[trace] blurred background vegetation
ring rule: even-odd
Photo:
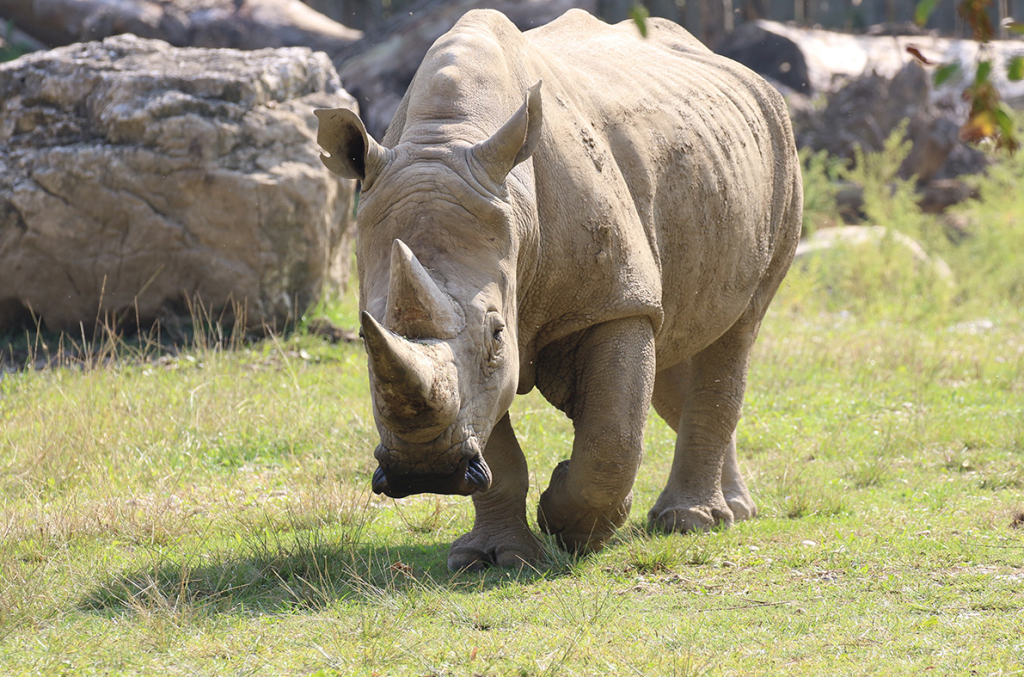
[[[881,227],[878,238],[830,246],[801,257],[791,274],[794,303],[817,304],[823,312],[842,311],[905,317],[928,316],[938,320],[1024,306],[1024,271],[1015,254],[1024,248],[1024,230],[1016,216],[1024,212],[1024,199],[1019,188],[1024,178],[1024,161],[1012,153],[1022,117],[999,98],[984,52],[978,52],[976,75],[959,80],[952,91],[955,107],[940,112],[962,126],[959,142],[970,141],[986,155],[978,170],[954,176],[953,190],[970,198],[935,210],[922,207],[922,177],[907,174],[905,163],[911,150],[912,125],[876,125],[882,114],[870,113],[864,122],[887,141],[874,149],[855,146],[843,156],[810,143],[801,149],[805,188],[804,237],[841,225]],[[667,17],[684,25],[710,45],[744,23],[763,18],[847,31],[867,31],[875,35],[930,32],[982,42],[1019,34],[1021,26],[1012,17],[1024,15],[1024,0],[643,0],[593,0],[594,7],[609,21],[646,15]],[[345,62],[377,66],[359,44],[381,45],[402,14],[421,19],[440,7],[464,9],[489,4],[483,0],[307,0],[312,7],[343,24],[365,31],[365,36],[334,56],[344,83],[364,107],[378,94],[371,86],[360,89],[353,73],[344,73]],[[355,328],[355,299],[352,289],[343,299],[323,302],[306,312],[298,326],[339,339]],[[0,341],[0,354],[10,365],[55,348],[55,337],[29,336],[20,331]],[[821,113],[841,88],[807,97],[781,86],[793,107],[795,121],[818,115],[826,136],[839,136]],[[10,59],[39,46],[5,20],[0,45],[0,59]],[[949,64],[928,63],[924,86],[950,76]],[[407,61],[419,63],[400,41],[392,51]],[[196,333],[205,338],[225,335],[221,330],[201,329]],[[914,110],[893,109],[884,115],[915,114]],[[402,77],[391,77],[400,97]],[[334,325],[311,324],[317,318],[326,318]],[[150,339],[144,336],[131,339],[144,346]],[[914,56],[904,53],[904,62],[913,66]],[[73,338],[80,343],[97,342],[84,336]],[[916,100],[932,105],[929,93]],[[5,0],[0,0],[0,18],[5,14]],[[876,97],[885,102],[887,89]],[[891,80],[892,93],[901,87]],[[906,247],[906,237],[918,248]]]
[[[668,18],[681,24],[708,44],[714,44],[716,38],[733,30],[745,21],[760,19],[795,22],[802,25],[816,25],[829,29],[860,31],[876,25],[912,23],[917,12],[918,0],[595,0],[597,14],[611,23],[629,18],[634,7],[641,4],[651,16]],[[309,5],[340,23],[363,30],[372,30],[399,13],[423,10],[424,4],[439,5],[443,0],[363,0],[308,0]],[[937,0],[924,27],[963,38],[970,36],[970,26],[956,10],[960,0]],[[1024,0],[997,0],[986,9],[997,26],[1006,17],[1024,15]]]

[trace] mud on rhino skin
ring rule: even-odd
[[[535,388],[574,422],[572,457],[556,466],[538,507],[537,525],[572,551],[599,550],[630,513],[633,485],[641,460],[644,424],[650,404],[678,432],[674,460],[664,490],[648,513],[651,524],[669,531],[701,530],[757,514],[737,464],[735,434],[744,392],[749,354],[762,318],[792,260],[800,232],[802,201],[799,167],[785,103],[774,89],[741,65],[715,55],[673,23],[650,18],[645,39],[631,22],[610,26],[577,9],[546,26],[521,34],[500,12],[471,11],[428,52],[381,144],[368,135],[358,116],[345,109],[318,110],[323,161],[334,173],[362,181],[357,244],[361,315],[375,419],[380,436],[373,490],[397,497],[416,492],[471,494],[476,510],[475,527],[452,544],[447,564],[453,569],[533,565],[541,552],[526,520],[527,466],[507,413],[514,396]]]

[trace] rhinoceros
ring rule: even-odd
[[[678,434],[667,484],[648,514],[652,526],[671,531],[702,530],[755,516],[756,508],[737,465],[736,436],[751,349],[763,317],[793,258],[801,227],[802,195],[799,164],[784,100],[770,85],[741,65],[712,53],[682,28],[666,20],[648,19],[646,38],[631,21],[611,26],[578,9],[524,34],[498,11],[472,10],[428,50],[381,144],[375,141],[352,110],[317,110],[322,160],[332,172],[362,182],[356,249],[361,315],[375,422],[380,435],[372,491],[398,498],[421,492],[472,495],[476,523],[449,548],[448,565],[453,570],[535,563],[542,551],[527,522],[528,468],[508,415],[514,396],[536,389],[574,423],[571,459],[557,464],[539,501],[536,523],[567,550],[598,551],[629,516],[650,405]]]

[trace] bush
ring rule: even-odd
[[[801,309],[822,312],[848,312],[863,316],[896,317],[909,320],[927,315],[940,322],[997,312],[1002,308],[1018,308],[1024,305],[1024,267],[1020,263],[1019,252],[1024,250],[1024,227],[1018,215],[1024,214],[1024,156],[1000,152],[986,175],[977,178],[980,197],[953,208],[946,217],[924,214],[918,206],[914,179],[900,179],[897,172],[910,149],[905,123],[896,128],[878,153],[857,152],[850,167],[819,153],[802,150],[806,201],[804,235],[837,222],[834,183],[841,178],[862,186],[867,224],[884,226],[891,235],[869,243],[841,245],[796,264],[786,283],[788,303]],[[929,264],[905,246],[900,233],[918,242],[934,264]],[[948,219],[967,224],[964,235],[951,239]],[[943,263],[948,264],[952,278],[943,275]]]
[[[1021,259],[1021,253],[1024,249],[1024,193],[1020,190],[1024,182],[1024,155],[1003,153],[978,184],[979,198],[965,203],[953,210],[954,215],[967,224],[967,235],[959,245],[950,247],[949,259],[958,276],[961,303],[997,310],[1001,307],[1020,308],[1024,305],[1024,264]]]

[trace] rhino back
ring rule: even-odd
[[[770,272],[782,278],[799,234],[799,174],[785,102],[764,80],[738,64],[713,54],[682,28],[667,21],[649,19],[650,36],[644,40],[630,21],[612,27],[576,10],[549,25],[527,33],[545,77],[545,138],[534,159],[541,234],[554,245],[544,248],[576,258],[575,265],[555,265],[546,284],[561,289],[575,285],[588,291],[571,300],[571,308],[590,307],[600,320],[642,312],[650,314],[658,331],[659,369],[691,355],[718,337],[748,311],[759,317],[764,309],[750,300],[759,292],[769,299],[779,281],[765,279]],[[569,281],[562,279],[567,269],[583,277]]]
[[[641,38],[632,22],[610,26],[577,9],[547,25],[522,34],[500,12],[477,9],[466,14],[426,55],[383,141],[388,147],[466,146],[488,137],[521,105],[527,88],[542,79],[544,132],[531,161],[514,168],[508,183],[519,214],[536,214],[527,232],[516,233],[520,360],[530,363],[544,346],[594,324],[628,316],[647,315],[656,329],[659,368],[670,366],[708,345],[747,313],[759,318],[791,259],[799,233],[799,172],[785,102],[763,79],[736,63],[713,54],[682,28],[666,21],[649,19],[649,38]],[[450,240],[477,241],[475,234],[452,235]]]

